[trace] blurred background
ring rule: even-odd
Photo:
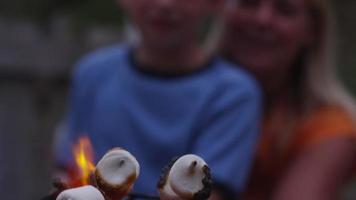
[[[120,42],[123,38],[123,14],[113,0],[101,1],[95,0],[0,0],[0,183],[1,199],[12,200],[38,200],[51,189],[51,148],[55,130],[66,109],[66,98],[72,65],[80,56],[92,50],[108,44]],[[338,30],[340,37],[338,48],[340,69],[339,74],[355,96],[356,93],[356,0],[335,0],[334,4],[339,25]],[[345,192],[345,199],[356,199],[356,184]]]

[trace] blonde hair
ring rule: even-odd
[[[335,54],[335,27],[336,25],[334,15],[331,9],[331,6],[328,0],[307,0],[308,5],[311,18],[314,20],[313,26],[317,28],[316,33],[318,34],[314,46],[311,47],[307,53],[304,65],[304,70],[302,86],[305,90],[302,98],[304,98],[303,104],[307,107],[311,106],[312,107],[319,104],[327,104],[336,105],[342,107],[345,111],[349,112],[351,117],[356,117],[356,108],[355,103],[352,97],[345,89],[337,76]]]
[[[284,156],[285,150],[296,135],[295,129],[299,121],[303,119],[316,110],[320,106],[338,106],[346,112],[356,121],[356,105],[351,95],[346,90],[338,78],[336,73],[335,30],[336,23],[329,0],[305,0],[309,17],[310,27],[315,29],[314,43],[304,48],[298,58],[293,69],[294,71],[289,92],[289,97],[286,108],[281,112],[276,113],[272,112],[267,114],[269,128],[268,132],[271,132],[276,142],[273,147],[280,155],[276,156]],[[230,56],[227,49],[221,49],[223,55]],[[283,118],[279,117],[283,114]]]

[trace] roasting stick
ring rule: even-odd
[[[153,196],[139,193],[130,193],[128,196],[128,200],[143,199],[159,200],[161,199],[157,196]]]

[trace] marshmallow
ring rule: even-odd
[[[75,188],[66,190],[60,193],[56,199],[57,200],[105,200],[104,196],[103,196],[99,190],[92,186],[83,186],[81,187]]]
[[[113,199],[118,200],[129,194],[133,186],[134,182],[137,178],[139,174],[140,170],[140,166],[135,157],[125,150],[120,148],[115,148],[104,155],[102,159],[98,163],[96,167],[95,174],[96,183],[100,189],[108,199]]]
[[[212,187],[212,183],[209,169],[207,165],[203,159],[198,156],[191,154],[181,157],[172,164],[172,162],[165,171],[158,185],[158,190],[160,194],[161,199],[166,200],[170,200],[181,199],[185,200],[202,199],[207,199],[210,195]]]

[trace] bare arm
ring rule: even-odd
[[[339,138],[331,141],[308,150],[299,155],[295,161],[291,164],[290,168],[282,179],[276,190],[273,200],[297,200],[301,199],[306,200],[326,200],[337,199],[339,190],[347,178],[350,174],[355,163],[356,155],[355,144],[350,138]]]

